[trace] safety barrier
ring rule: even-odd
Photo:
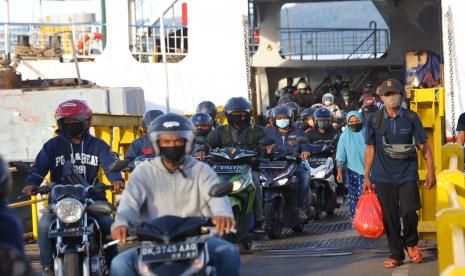
[[[462,146],[455,144],[445,144],[442,149],[443,160],[441,165],[442,171],[437,177],[438,182],[437,187],[437,225],[438,257],[440,275],[454,276],[457,275],[465,275],[465,241],[464,237],[465,229],[465,180],[463,171],[464,157],[464,150]]]

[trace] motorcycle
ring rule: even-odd
[[[138,242],[142,245],[138,248],[136,260],[136,271],[140,275],[216,275],[216,271],[214,267],[209,265],[210,257],[206,245],[207,239],[215,235],[212,222],[209,218],[201,217],[191,217],[183,218],[175,216],[165,216],[131,226],[129,229],[130,236],[126,239],[130,243]],[[223,183],[213,186],[209,193],[213,197],[222,197],[232,192],[234,184],[230,183]]]
[[[262,160],[259,165],[260,177],[260,181],[263,188],[263,192],[265,220],[265,233],[271,239],[276,239],[280,238],[284,227],[290,228],[295,232],[301,232],[305,222],[300,221],[296,209],[296,198],[297,184],[298,180],[294,173],[301,159],[291,155],[285,155],[278,153],[274,153],[272,157],[268,160]]]
[[[256,152],[239,148],[221,148],[209,150],[209,155],[206,156],[206,160],[217,174],[221,182],[230,182],[234,184],[231,192],[228,196],[235,217],[238,233],[232,236],[227,237],[228,240],[238,243],[241,249],[249,250],[251,248],[252,240],[251,232],[253,228],[253,205],[255,194],[255,187],[253,183],[253,179],[251,165],[256,156]]]
[[[315,199],[311,201],[315,209],[315,215],[317,219],[321,218],[322,212],[325,211],[327,216],[332,216],[336,207],[336,191],[337,185],[334,174],[335,169],[333,155],[335,151],[334,141],[318,141],[307,146],[311,154],[310,157],[303,162],[311,176],[311,190]]]
[[[49,183],[45,186],[40,186],[33,191],[33,194],[48,194],[49,205],[46,211],[52,213],[53,219],[49,229],[49,237],[55,245],[55,249],[53,253],[54,265],[54,272],[56,276],[101,275],[108,274],[108,266],[105,261],[105,254],[103,244],[104,237],[98,222],[95,218],[101,216],[107,216],[111,214],[115,211],[115,207],[111,205],[105,200],[95,200],[90,198],[90,195],[112,189],[112,187],[94,182],[91,186],[81,177],[75,175],[73,176],[81,179],[80,183],[72,184],[61,184]],[[109,171],[120,171],[126,167],[128,162],[124,161],[115,161],[110,167]],[[26,173],[33,173],[29,165],[22,163],[16,163],[15,166],[19,170]]]

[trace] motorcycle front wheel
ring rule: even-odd
[[[280,238],[282,234],[283,224],[282,218],[283,208],[283,204],[281,199],[276,198],[272,200],[264,203],[265,219],[266,224],[265,231],[267,236],[271,239],[276,239]]]
[[[64,255],[64,275],[69,276],[78,276],[82,275],[81,271],[82,269],[82,265],[80,262],[79,254],[77,253],[68,253]]]

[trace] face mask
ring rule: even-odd
[[[160,156],[166,160],[176,164],[179,164],[183,159],[185,155],[185,145],[181,146],[173,147],[159,147],[160,151]]]
[[[77,122],[75,123],[63,123],[63,130],[66,136],[67,136],[70,138],[76,138],[81,137],[84,131],[84,123],[82,122]]]
[[[228,122],[234,126],[236,126],[240,128],[244,128],[248,126],[250,122],[250,114],[245,114],[247,115],[229,115],[228,118]]]
[[[299,90],[300,94],[306,94],[307,93],[306,89],[301,89]]]
[[[208,130],[204,130],[199,128],[197,129],[196,130],[196,136],[206,136],[210,133],[209,132]]]
[[[389,96],[385,96],[383,100],[384,105],[388,108],[396,108],[400,106],[401,102],[402,99],[400,95],[393,95]]]
[[[278,127],[279,128],[285,128],[289,126],[290,122],[290,120],[288,119],[283,119],[279,120],[276,120],[276,124]]]
[[[343,96],[344,101],[348,102],[350,98],[350,96]]]
[[[332,105],[332,101],[330,100],[325,100],[324,103],[325,106],[329,106]]]
[[[363,123],[357,123],[349,125],[350,128],[352,132],[360,132],[363,127]]]

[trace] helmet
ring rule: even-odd
[[[216,107],[216,106],[213,102],[209,101],[204,101],[200,103],[199,103],[196,110],[196,114],[200,112],[209,114],[211,116],[212,120],[215,120],[217,112]]]
[[[266,110],[265,115],[265,119],[267,124],[271,124],[272,123],[271,118],[272,120],[272,112],[273,108],[269,108],[271,109]]]
[[[150,110],[145,112],[142,118],[142,126],[144,130],[148,130],[147,129],[151,122],[157,118],[159,116],[164,114],[164,112],[160,110]]]
[[[272,109],[271,115],[273,123],[273,125],[276,125],[276,117],[279,115],[283,115],[289,117],[290,121],[289,123],[292,124],[293,120],[293,112],[290,107],[289,107],[285,105],[280,105],[282,106],[278,106]]]
[[[251,111],[251,105],[248,100],[242,97],[233,97],[228,100],[225,105],[224,110],[227,116],[228,115],[235,111],[244,111],[250,113]]]
[[[293,102],[289,102],[285,104],[288,108],[290,108],[293,114],[293,119],[294,121],[298,119],[296,118],[299,118],[300,111],[300,107],[297,103]]]
[[[196,130],[196,134],[201,136],[205,136],[209,134],[213,127],[213,121],[212,117],[208,114],[206,113],[200,112],[195,114],[191,117],[191,121],[194,126],[195,126]]]
[[[319,128],[326,129],[327,129],[331,126],[333,118],[333,115],[331,111],[325,108],[319,108],[321,109],[317,109],[314,114],[314,118],[315,126]]]
[[[300,117],[300,118],[303,122],[304,121],[308,118],[310,117],[313,118],[314,114],[314,112],[317,110],[314,108],[310,107],[305,109],[301,112]]]
[[[307,83],[303,82],[299,82],[297,85],[297,88],[298,90],[307,89],[308,87]]]
[[[66,118],[73,118],[82,121],[89,120],[89,125],[92,118],[92,112],[91,108],[87,105],[85,101],[75,99],[71,99],[73,100],[68,100],[64,102],[60,103],[56,110],[56,120],[59,121]]]
[[[192,147],[193,141],[195,137],[195,129],[191,122],[186,118],[180,115],[172,113],[167,113],[169,114],[164,114],[158,117],[150,124],[148,128],[149,138],[155,150],[156,155],[160,155],[160,149],[158,145],[159,140],[161,135],[168,134],[174,134],[178,135],[183,138],[186,139],[185,154],[190,154]]]
[[[330,93],[327,93],[323,95],[322,99],[322,103],[325,104],[326,101],[330,101],[332,103],[327,105],[335,104],[334,103],[334,95]]]
[[[292,100],[289,96],[285,96],[281,97],[278,101],[278,105],[282,105],[286,104],[293,101]]]
[[[316,109],[324,108],[325,106],[324,105],[320,103],[315,103],[317,104],[314,104],[310,107]]]
[[[5,161],[1,155],[0,156],[0,193],[3,197],[4,193],[5,192],[9,193],[8,192],[11,188],[12,183],[12,179],[11,175],[9,171],[8,165]]]
[[[224,109],[228,122],[228,124],[242,128],[247,126],[250,124],[251,116],[251,105],[248,100],[242,97],[233,97],[226,102]],[[239,111],[246,112],[246,116],[240,116],[232,115],[232,113]]]
[[[351,93],[349,89],[345,88],[344,87],[341,91],[341,96],[343,97],[345,96],[349,96],[350,98],[351,94]]]

